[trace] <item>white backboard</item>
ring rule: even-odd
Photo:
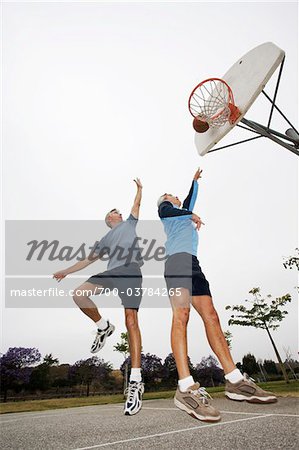
[[[275,71],[282,61],[285,55],[284,51],[271,42],[267,42],[256,47],[247,53],[236,62],[226,73],[222,78],[229,84],[233,92],[235,103],[241,112],[241,115],[233,125],[227,123],[223,126],[219,128],[210,128],[206,133],[199,133],[195,132],[195,144],[199,154],[203,156],[217,144],[227,133],[231,131],[244,116],[263,89]]]

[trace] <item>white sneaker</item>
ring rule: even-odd
[[[127,398],[125,403],[124,412],[125,415],[133,415],[139,412],[142,406],[142,396],[144,392],[144,383],[142,382],[131,381],[125,391],[125,395],[127,395]]]
[[[100,350],[102,349],[105,344],[107,337],[111,336],[115,329],[115,325],[110,324],[109,320],[107,320],[107,325],[106,329],[102,330],[97,330],[95,339],[91,347],[91,353],[96,353]]]

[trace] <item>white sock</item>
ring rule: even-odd
[[[99,330],[103,330],[107,328],[108,324],[107,321],[103,318],[101,318],[97,323],[96,321],[96,325]]]
[[[131,370],[130,377],[129,381],[141,382],[142,381],[141,372],[141,368],[132,368]]]
[[[242,380],[243,380],[244,377],[243,376],[239,369],[236,368],[231,372],[225,375],[225,379],[232,383],[236,383]]]
[[[179,380],[178,379],[179,390],[182,392],[186,392],[188,388],[194,384],[195,383],[193,378],[191,375],[183,379]]]

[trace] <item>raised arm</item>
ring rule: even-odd
[[[189,193],[183,203],[183,208],[192,211],[194,207],[196,200],[198,192],[198,184],[197,182],[199,178],[201,178],[202,169],[198,168],[194,175]]]
[[[136,184],[137,188],[137,192],[135,197],[133,206],[131,210],[131,214],[132,214],[134,218],[138,219],[139,217],[139,212],[141,203],[142,193],[142,189],[143,187],[139,178],[134,179],[134,181]]]

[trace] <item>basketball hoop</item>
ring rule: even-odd
[[[191,93],[188,103],[190,114],[197,120],[203,122],[207,122],[208,126],[217,128],[222,126],[229,122],[230,124],[234,124],[240,116],[241,113],[235,104],[233,94],[230,87],[224,80],[217,78],[210,78],[203,81],[196,86]]]

